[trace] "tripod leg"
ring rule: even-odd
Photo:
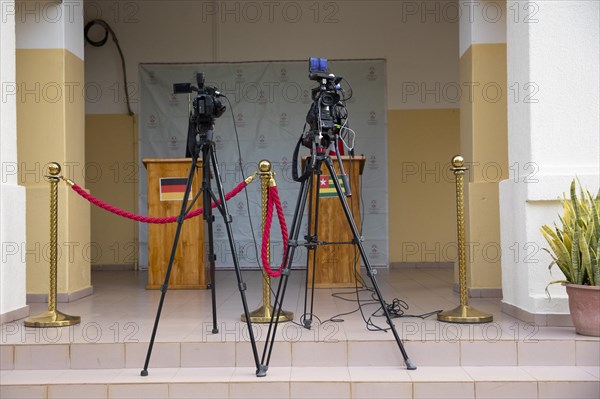
[[[177,226],[167,268],[163,285],[161,287],[161,295],[153,328],[147,354],[143,370],[141,372],[141,376],[147,376],[149,363],[151,356],[155,339],[160,318],[165,298],[168,288],[169,280],[174,262],[180,235],[186,213],[187,205],[198,158],[198,147],[194,152],[182,203],[180,213],[177,220]]]
[[[316,188],[311,184],[309,204],[308,223],[308,232],[307,241],[311,241],[314,245],[308,247],[307,256],[306,283],[305,290],[304,313],[304,320],[303,324],[306,329],[310,329],[313,321],[314,309],[315,281],[315,277],[318,265],[317,264],[318,239],[319,201],[321,181],[322,176],[321,171],[321,161],[318,160],[316,164]],[[310,282],[310,310],[307,314],[307,305],[309,279],[308,279],[310,264],[310,258],[312,258],[312,274]],[[313,212],[313,202],[314,204],[314,215]],[[307,315],[310,317],[307,319]]]
[[[371,281],[382,310],[393,334],[395,339],[404,359],[407,369],[412,370],[416,369],[416,367],[409,358],[405,350],[404,346],[387,309],[380,290],[379,288],[372,268],[367,257],[356,225],[347,203],[346,198],[343,194],[338,179],[338,177],[332,164],[330,159],[326,159],[325,162],[333,180],[339,198],[349,225],[352,231],[356,245],[358,246],[361,257],[364,263],[369,277]]]
[[[246,296],[246,284],[243,280],[236,249],[231,226],[232,219],[228,211],[218,167],[218,163],[216,155],[214,151],[214,144],[210,144],[210,156],[204,159],[209,159],[214,173],[215,181],[217,188],[220,204],[218,208],[224,219],[236,275],[245,317],[250,339],[255,363],[257,376],[263,372],[259,359],[256,341],[252,327],[251,319]],[[209,191],[214,198],[214,196],[209,185]]]
[[[289,237],[290,242],[285,257],[285,264],[278,285],[273,304],[273,313],[269,325],[262,357],[262,362],[265,373],[269,365],[276,333],[285,295],[294,257],[295,251],[298,244],[298,238],[302,223],[302,218],[305,208],[309,189],[312,184],[312,176],[310,176],[301,183]],[[267,375],[263,373],[261,376]]]
[[[213,335],[218,333],[216,301],[216,290],[215,267],[216,255],[214,252],[214,238],[213,229],[214,217],[212,209],[211,180],[210,144],[206,144],[202,150],[204,162],[202,172],[203,178],[202,182],[203,200],[203,218],[206,222],[208,239],[208,248],[207,259],[209,263],[210,281],[211,294],[212,316],[213,326],[212,331]]]

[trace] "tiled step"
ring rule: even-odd
[[[536,340],[529,342],[508,340],[500,341],[406,341],[404,345],[409,356],[416,365],[429,367],[440,366],[600,366],[600,341],[596,338],[584,338],[557,340]],[[7,370],[64,369],[103,369],[140,368],[144,363],[148,346],[147,342],[106,343],[24,344],[0,345],[0,369]],[[270,365],[282,367],[359,367],[368,366],[383,367],[387,366],[404,367],[404,361],[395,341],[387,340],[358,341],[316,342],[310,341],[288,342],[275,342]],[[158,342],[154,345],[150,367],[173,368],[220,367],[249,367],[254,365],[250,342]],[[262,355],[262,343],[259,343],[259,356]]]
[[[272,367],[265,378],[256,378],[252,367],[173,368],[150,369],[150,376],[140,377],[138,369],[2,371],[0,397],[7,398],[148,398],[316,398],[454,398],[511,398],[579,398],[583,399],[600,397],[600,378],[598,367],[420,367],[416,370],[410,371],[395,367]]]

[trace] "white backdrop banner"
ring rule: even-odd
[[[173,95],[173,83],[195,83],[196,72],[204,72],[207,86],[215,86],[230,99],[233,109],[223,100],[228,109],[225,114],[216,120],[214,140],[224,191],[228,192],[246,177],[255,172],[259,161],[265,158],[272,163],[288,227],[291,223],[300,185],[292,180],[292,152],[302,131],[311,102],[311,88],[316,87],[316,82],[308,80],[308,61],[181,64],[140,64],[139,157],[140,161],[139,208],[141,214],[147,214],[146,174],[140,160],[144,158],[181,158],[185,156],[188,124],[188,94]],[[385,60],[332,61],[328,62],[330,71],[336,75],[345,77],[353,89],[353,96],[347,103],[349,114],[349,125],[356,133],[355,154],[366,156],[361,193],[362,222],[365,249],[373,266],[388,266],[388,188],[385,80]],[[243,192],[228,202],[229,210],[233,217],[233,231],[241,267],[259,267],[250,223],[251,219],[260,252],[261,228],[260,183],[255,181],[248,187],[249,207]],[[215,213],[214,234],[218,268],[233,267],[231,254],[223,221],[219,214]],[[139,223],[139,260],[141,267],[147,267],[148,261],[147,225]],[[272,263],[276,266],[280,265],[283,247],[276,220],[272,229]],[[296,253],[294,265],[306,266],[306,251],[301,247]],[[239,135],[243,163],[240,167],[234,127],[234,119]],[[308,150],[303,147],[302,155],[308,155]]]

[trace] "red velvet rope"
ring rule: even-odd
[[[108,204],[96,198],[88,193],[76,184],[72,184],[72,189],[91,203],[114,214],[133,220],[144,223],[161,224],[173,223],[177,221],[177,216],[165,217],[161,218],[144,216],[134,214]],[[246,181],[242,181],[231,191],[225,195],[225,200],[227,201],[236,195],[247,186]],[[186,220],[197,216],[203,213],[203,208],[198,208],[188,213],[185,217]],[[214,208],[220,203],[220,199],[217,203],[213,202],[211,207]]]
[[[287,228],[277,188],[278,187],[274,186],[269,188],[268,193],[268,198],[267,211],[263,233],[263,238],[261,252],[263,267],[268,275],[272,277],[279,277],[286,260],[285,257],[287,252],[288,242],[288,235]],[[269,240],[273,214],[273,205],[276,206],[278,218],[281,229],[283,244],[283,256],[282,263],[277,271],[272,270],[269,261]]]

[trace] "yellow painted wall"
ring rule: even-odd
[[[26,233],[27,237],[27,293],[48,293],[49,239],[49,185],[43,177],[47,172],[47,162],[55,161],[61,163],[64,173],[83,174],[85,162],[84,147],[84,65],[81,59],[65,49],[18,49],[16,53],[17,105],[17,129],[19,176],[19,183],[26,187],[27,197]],[[89,226],[89,205],[63,184],[59,185],[58,282],[58,292],[70,294],[90,287],[90,264],[88,255],[90,239]]]
[[[137,166],[137,118],[122,114],[110,115],[86,115],[86,159],[90,170],[95,172],[87,174],[86,185],[91,194],[110,204],[131,212],[136,212],[137,206],[138,173]],[[137,265],[138,246],[137,241],[137,223],[109,213],[94,206],[91,210],[91,239],[98,251],[92,260],[92,264],[113,265]]]
[[[459,152],[459,109],[423,109],[421,110],[388,110],[389,217],[389,228],[390,262],[447,262],[456,260],[456,222],[454,176],[449,169],[451,158]]]
[[[461,99],[460,138],[461,152],[469,166],[468,179],[469,183],[465,185],[465,207],[467,252],[469,269],[467,285],[471,288],[501,288],[500,228],[499,207],[499,181],[509,178],[508,161],[507,109],[507,77],[506,44],[475,44],[470,47],[461,58],[460,63],[461,86],[466,88],[468,83],[473,86],[472,97],[465,91]]]

